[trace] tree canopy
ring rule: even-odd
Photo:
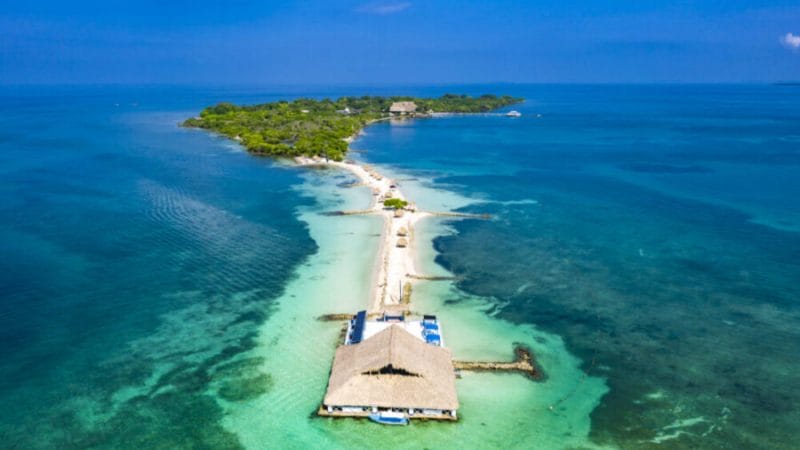
[[[383,203],[384,207],[388,208],[399,209],[405,208],[408,204],[408,202],[404,200],[395,198],[390,198],[392,199],[386,199]]]
[[[370,122],[390,116],[389,109],[393,102],[412,101],[417,105],[418,117],[431,113],[482,113],[519,102],[524,99],[507,96],[484,95],[477,97],[463,95],[447,94],[437,98],[393,97],[367,96],[355,97],[341,97],[335,100],[300,98],[293,101],[282,101],[253,105],[239,106],[225,102],[205,108],[198,117],[187,119],[182,125],[210,130],[239,141],[247,150],[255,154],[292,157],[297,156],[319,156],[342,161],[348,149],[346,138],[353,136]]]

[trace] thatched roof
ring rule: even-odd
[[[397,218],[403,217],[404,213],[404,211],[400,209],[396,209],[394,212],[394,217]]]
[[[397,243],[397,247],[401,247],[401,248],[409,246],[408,245],[408,243],[406,239],[401,237],[401,238],[398,239]]]
[[[402,236],[403,237],[408,235],[408,230],[404,227],[402,227],[398,229],[397,234],[398,236]]]
[[[454,410],[459,407],[455,386],[455,375],[450,351],[445,348],[427,344],[395,324],[373,336],[358,344],[341,346],[337,349],[327,391],[323,403],[328,406],[366,406]]]
[[[400,102],[393,102],[390,108],[390,113],[412,113],[416,111],[417,107],[415,103],[411,101],[402,101]]]

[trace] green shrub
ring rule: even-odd
[[[408,202],[404,200],[393,198],[391,199],[386,199],[383,203],[384,206],[388,208],[398,209],[402,209],[406,207],[408,204]]]
[[[386,117],[392,103],[398,101],[414,101],[420,111],[475,113],[488,111],[522,101],[523,99],[506,96],[485,95],[478,97],[462,95],[447,94],[439,98],[387,97],[364,96],[360,97],[342,97],[334,101],[329,99],[318,100],[302,98],[290,102],[282,101],[256,105],[240,106],[224,102],[204,109],[198,118],[187,119],[182,125],[211,130],[233,139],[238,136],[243,146],[253,153],[276,156],[320,156],[339,161],[344,159],[348,146],[344,139],[357,133],[371,121]],[[349,108],[350,114],[339,113]]]

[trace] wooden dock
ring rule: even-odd
[[[534,380],[541,379],[542,375],[541,371],[536,367],[530,350],[521,346],[518,346],[514,348],[515,357],[514,361],[508,362],[470,361],[453,361],[454,366],[457,370],[481,372],[505,372],[520,373]]]
[[[454,276],[433,276],[417,274],[407,274],[406,277],[413,279],[431,281],[459,280],[461,278]]]
[[[468,218],[477,219],[488,220],[492,218],[491,214],[484,213],[478,214],[470,213],[448,212],[426,212],[432,216],[447,217],[451,217]]]
[[[375,214],[375,209],[367,209],[365,210],[353,210],[337,211],[323,212],[322,215],[331,216],[339,216],[362,215]]]
[[[399,302],[403,305],[409,305],[411,301],[411,296],[413,288],[411,283],[407,281],[403,287],[403,291],[402,296]]]
[[[320,406],[317,411],[317,415],[324,417],[343,417],[368,418],[371,413],[370,411],[348,411],[346,412],[333,410],[329,412],[325,407]],[[416,415],[407,415],[407,419],[422,421],[428,420],[439,421],[457,421],[457,419],[448,414],[424,414],[426,415],[418,414]]]
[[[346,321],[352,319],[353,315],[352,313],[335,313],[333,314],[325,314],[317,317],[317,320],[322,321]]]

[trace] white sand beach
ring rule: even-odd
[[[409,305],[403,305],[402,291],[413,285],[414,279],[411,275],[418,273],[414,266],[416,246],[413,239],[415,227],[418,221],[431,214],[417,210],[413,202],[404,195],[396,181],[382,175],[370,166],[353,162],[326,161],[319,158],[305,158],[301,157],[294,160],[300,165],[325,165],[347,170],[357,176],[361,183],[372,190],[372,203],[369,210],[372,214],[383,216],[384,221],[377,267],[373,277],[374,283],[368,309],[368,313],[379,313],[383,311],[404,311]],[[408,201],[408,206],[400,211],[384,207],[383,200],[393,198]]]

